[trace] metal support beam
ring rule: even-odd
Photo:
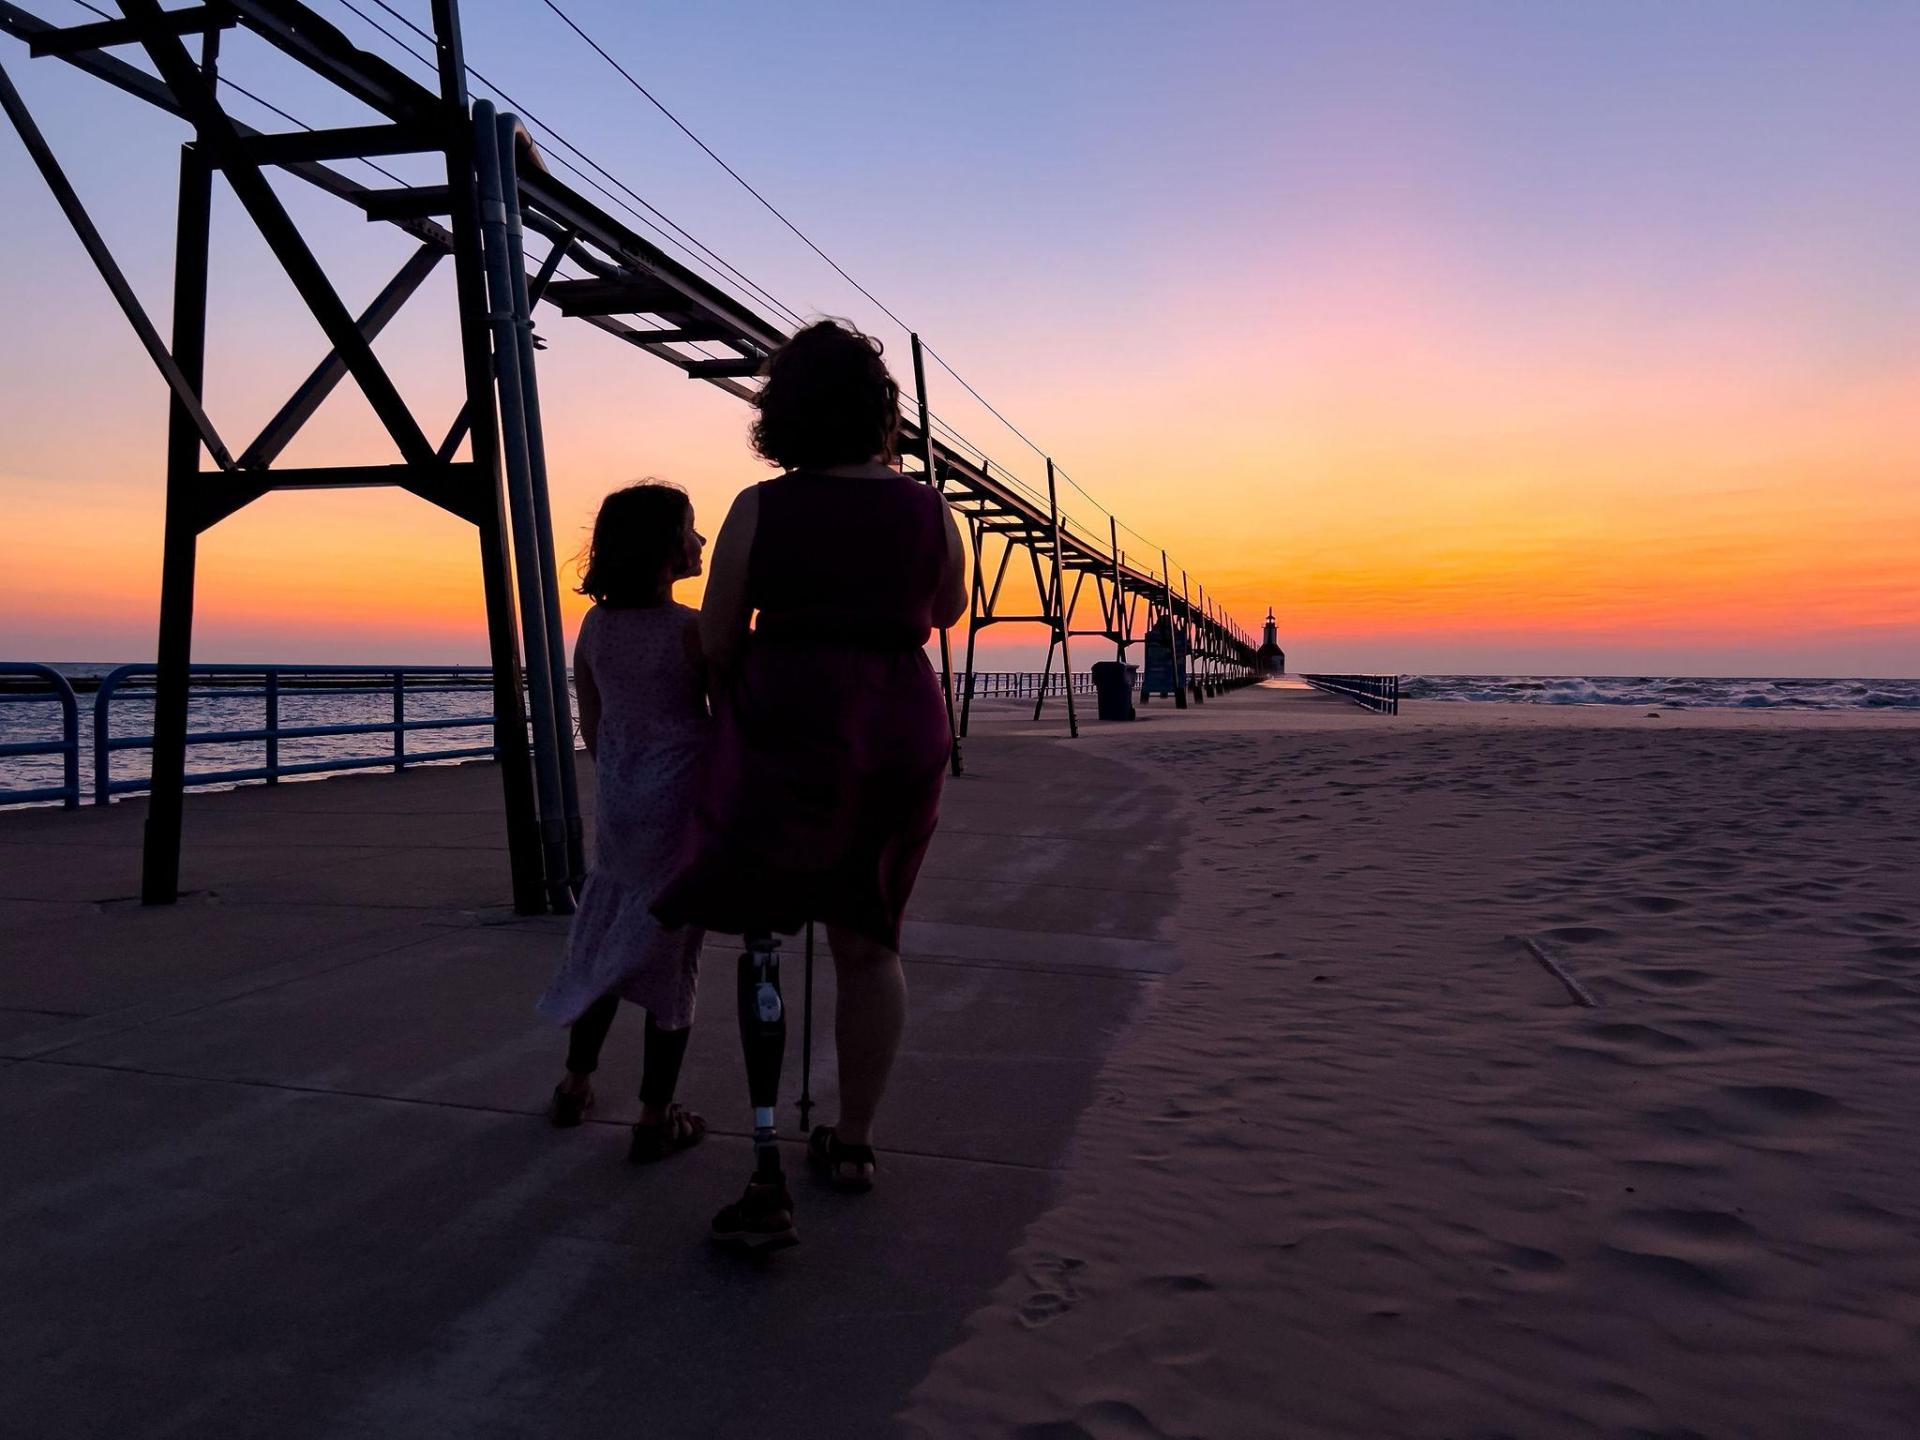
[[[917,333],[911,333],[911,347],[916,390],[919,426],[923,449],[923,461],[926,483],[938,489],[922,343]],[[950,733],[950,770],[957,777],[964,771],[960,744],[961,732],[955,721],[951,649],[949,629],[943,626],[939,631],[942,686]]]
[[[542,168],[536,149],[516,115],[497,116],[500,173],[505,213],[506,275],[517,364],[530,489],[546,633],[544,643],[555,735],[555,758],[560,786],[560,819],[565,845],[565,883],[569,905],[585,884],[587,869],[574,754],[574,732],[564,631],[562,624],[536,363],[536,340],[531,316],[538,290],[545,290],[565,249],[556,244],[535,282],[528,282],[517,176],[522,156],[531,169]]]
[[[1183,636],[1175,617],[1170,580],[1170,567],[1166,551],[1162,549],[1161,557],[1162,616],[1166,629],[1174,682],[1173,693],[1176,709],[1186,709],[1188,705],[1186,682],[1186,660],[1182,646]]]
[[[176,390],[169,411],[161,591],[159,608],[149,806],[143,835],[141,897],[144,906],[171,904],[178,900],[198,528],[194,511],[194,486],[199,477],[200,434],[188,405]],[[203,381],[206,339],[212,174],[197,146],[187,144],[181,150],[174,278],[173,350],[191,394],[197,394]],[[210,83],[217,64],[219,31],[211,31],[204,40],[202,65]]]
[[[984,605],[982,548],[985,538],[977,521],[970,523],[971,561],[968,612],[968,628],[960,713],[956,739],[965,738],[968,729],[974,683],[976,642],[981,623],[980,616]],[[1004,552],[1000,569],[1004,573],[1006,557]],[[1010,542],[1006,549],[1010,553]]]
[[[432,12],[440,80],[441,121],[445,125],[446,171],[454,202],[451,214],[458,315],[474,477],[473,487],[493,682],[496,751],[500,758],[514,907],[522,913],[538,913],[545,908],[544,878],[522,693],[522,669],[511,587],[497,423],[489,351],[486,285],[463,49],[455,0],[433,0]]]
[[[1195,704],[1205,703],[1194,669],[1196,630],[1192,605],[1188,595],[1188,576],[1183,568],[1180,598],[1181,604],[1181,630],[1185,645],[1185,661],[1180,672],[1182,682]]]
[[[258,165],[286,165],[302,162],[363,158],[437,150],[438,143],[418,128],[394,123],[257,135],[243,138],[241,152],[248,162]]]
[[[68,55],[82,51],[138,42],[142,38],[143,26],[131,20],[121,19],[89,23],[46,32],[34,38],[30,45],[30,53],[36,57]],[[162,24],[166,33],[180,36],[217,31],[234,25],[237,21],[230,11],[214,6],[200,5],[164,12]]]
[[[329,353],[244,452],[238,465],[241,470],[254,470],[270,465],[347,373],[347,366],[337,349]],[[368,343],[375,339],[429,275],[445,253],[441,248],[427,243],[421,246],[360,316],[356,327]]]
[[[4,67],[0,67],[0,102],[51,192],[135,333],[173,392],[173,403],[178,404],[218,466],[232,468],[233,459],[203,408],[198,377],[190,377],[159,335],[53,153]]]
[[[1072,674],[1068,636],[1069,613],[1061,608],[1064,597],[1061,536],[1054,461],[1047,457],[1048,494],[1052,533],[1053,582],[1054,609],[1057,616],[1057,637],[1061,654],[1063,679],[1069,723],[1069,737],[1078,738],[1077,716],[1072,686]],[[1050,642],[1048,662],[1050,671],[1052,646]],[[1039,709],[1036,705],[1035,719],[1039,719]],[[1042,683],[1042,701],[1045,687]]]
[[[241,137],[219,104],[211,79],[195,69],[178,38],[154,32],[162,12],[155,0],[120,0],[129,17],[148,26],[142,44],[194,127],[209,163],[221,165],[231,187],[333,345],[341,355],[406,460],[417,465],[430,463],[434,452],[290,216],[258,166],[244,157]]]

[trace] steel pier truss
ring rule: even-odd
[[[531,327],[532,306],[543,301],[710,385],[751,400],[765,359],[788,331],[664,252],[547,169],[518,120],[469,97],[456,0],[431,0],[439,85],[430,88],[369,52],[296,0],[217,0],[164,11],[155,0],[120,0],[121,19],[62,27],[0,0],[0,32],[180,119],[193,131],[181,152],[171,341],[162,341],[20,96],[0,67],[0,104],[171,392],[152,794],[143,864],[142,899],[163,904],[177,897],[197,536],[271,490],[398,486],[474,526],[488,626],[514,905],[521,911],[568,910],[585,872]],[[1062,517],[1050,461],[1044,498],[957,438],[951,444],[930,412],[918,337],[914,340],[916,403],[903,418],[903,451],[958,511],[974,545],[964,675],[970,678],[980,630],[1017,619],[1045,625],[1066,677],[1074,639],[1104,639],[1120,658],[1157,624],[1182,638],[1180,703],[1253,679],[1256,648],[1218,608],[1173,586],[1164,557],[1157,571],[1127,559],[1115,529],[1094,537]],[[332,346],[268,425],[235,456],[202,404],[212,189],[222,178]],[[371,347],[373,341],[445,257],[453,261],[465,404],[430,429],[408,406]],[[356,316],[266,177],[273,170],[305,182],[419,242],[414,254]],[[219,83],[222,41],[235,34],[270,47],[376,117],[371,123],[265,134],[227,112]],[[391,465],[279,467],[277,459],[329,394],[349,377],[366,397],[398,452]],[[341,161],[425,155],[445,183],[369,186],[341,172]],[[1032,570],[1039,611],[1007,614],[1000,603],[1009,565]],[[966,733],[972,687],[954,678],[946,634],[941,635],[942,674],[957,737]],[[532,265],[521,243],[528,229],[545,239],[545,259]],[[1072,733],[1079,727],[1070,687],[1062,686]],[[587,278],[555,278],[564,260]],[[145,58],[151,72],[113,52]]]

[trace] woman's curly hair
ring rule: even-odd
[[[602,604],[617,608],[645,607],[656,603],[662,570],[679,555],[691,502],[685,491],[670,483],[648,480],[609,493],[600,506],[580,568],[579,592]]]
[[[768,358],[765,384],[754,402],[759,412],[750,432],[753,448],[762,458],[789,471],[865,462],[877,455],[890,460],[895,454],[899,425],[899,387],[884,364],[882,343],[844,322],[824,319],[800,330]]]

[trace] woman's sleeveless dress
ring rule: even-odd
[[[758,523],[749,568],[749,594],[758,616],[738,672],[716,703],[717,742],[684,859],[655,906],[669,920],[731,933],[763,929],[792,933],[810,920],[839,924],[897,950],[902,917],[935,825],[951,737],[940,686],[925,655],[950,523],[935,491],[902,475],[847,477],[797,472],[760,484]]]
[[[584,659],[600,694],[602,711],[597,741],[597,795],[591,866],[571,927],[565,961],[536,1008],[547,1019],[569,1024],[596,1000],[613,993],[642,1006],[665,1028],[682,1028],[693,1020],[698,954],[703,936],[698,928],[667,929],[650,912],[649,906],[682,846],[712,733],[702,676],[689,643],[698,616],[687,607],[672,604],[643,610],[594,606],[584,618],[576,648],[576,666]]]

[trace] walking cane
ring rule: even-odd
[[[813,1009],[814,949],[815,930],[813,922],[809,921],[806,928],[805,943],[805,990],[803,1020],[802,1061],[802,1086],[798,1103],[802,1134],[809,1134],[809,1117],[812,1104],[810,1089],[811,1065],[811,1044]]]

